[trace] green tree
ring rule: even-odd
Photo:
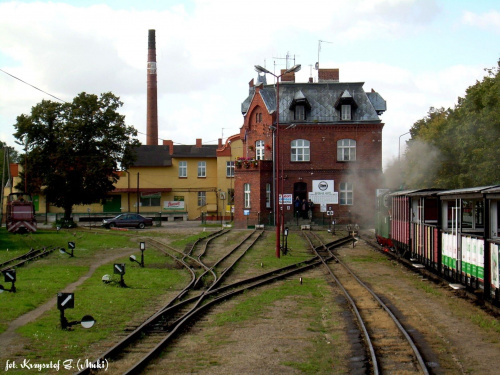
[[[70,103],[61,103],[45,100],[33,107],[30,115],[21,115],[17,117],[15,138],[25,145],[25,152],[21,157],[20,163],[27,168],[20,176],[22,180],[17,189],[24,190],[25,178],[27,178],[27,192],[44,194],[48,202],[64,209],[64,220],[70,220],[73,205],[94,203],[104,199],[118,179],[117,171],[121,168],[126,169],[134,160],[134,148],[140,145],[136,138],[137,132],[133,127],[125,125],[125,117],[116,111],[124,104],[111,93],[105,93],[100,96],[81,93]]]
[[[458,98],[458,102],[454,109],[437,109],[431,108],[427,116],[414,124],[410,131],[412,137],[408,144],[405,160],[406,164],[404,171],[406,186],[412,188],[428,187],[453,188],[460,188],[500,183],[500,155],[498,151],[500,144],[500,60],[497,68],[487,70],[488,75],[468,88],[464,98]],[[423,149],[422,145],[428,148]]]

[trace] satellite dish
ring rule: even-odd
[[[102,281],[105,283],[109,283],[111,280],[111,278],[109,274],[105,274],[102,278]]]
[[[129,258],[131,262],[132,260],[132,262],[136,261],[136,259],[135,255],[131,255]]]
[[[81,325],[82,327],[87,329],[92,327],[95,323],[95,319],[91,316],[89,315],[87,315],[83,317],[81,321]]]

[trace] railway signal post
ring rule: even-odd
[[[16,279],[16,270],[14,269],[3,270],[2,272],[4,276],[4,281],[7,282],[11,282],[12,284],[10,289],[5,289],[1,284],[0,287],[0,293],[4,291],[7,291],[15,293],[16,291],[15,283]]]
[[[91,315],[86,315],[79,321],[68,321],[64,314],[65,309],[74,308],[74,293],[63,293],[61,292],[57,294],[57,306],[60,311],[60,315],[61,327],[65,330],[72,326],[77,324],[81,324],[83,328],[91,328],[95,324],[95,320]]]

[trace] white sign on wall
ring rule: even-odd
[[[334,180],[312,180],[313,191],[309,193],[309,199],[315,204],[320,205],[320,212],[328,212],[327,205],[338,204],[338,192],[334,192]]]
[[[162,207],[166,210],[178,210],[182,209],[183,210],[185,208],[184,201],[164,201],[164,207]]]
[[[279,194],[279,203],[280,205],[284,204],[287,205],[291,205],[292,203],[293,198],[293,194],[283,194],[283,198],[281,194]],[[283,200],[284,198],[284,202]]]
[[[312,181],[313,191],[315,193],[321,192],[324,193],[329,193],[333,194],[334,192],[334,180],[314,180]]]

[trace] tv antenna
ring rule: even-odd
[[[321,50],[321,43],[326,43],[333,44],[333,42],[326,41],[322,40],[318,40],[318,58],[315,67],[316,70],[319,70],[320,52]]]
[[[272,57],[276,60],[285,60],[285,69],[288,69],[289,67],[289,60],[292,60],[293,62],[293,63],[290,67],[295,65],[295,55],[292,56],[294,57],[291,57],[289,52],[288,51],[285,57]],[[277,64],[276,61],[274,61],[275,69]]]

